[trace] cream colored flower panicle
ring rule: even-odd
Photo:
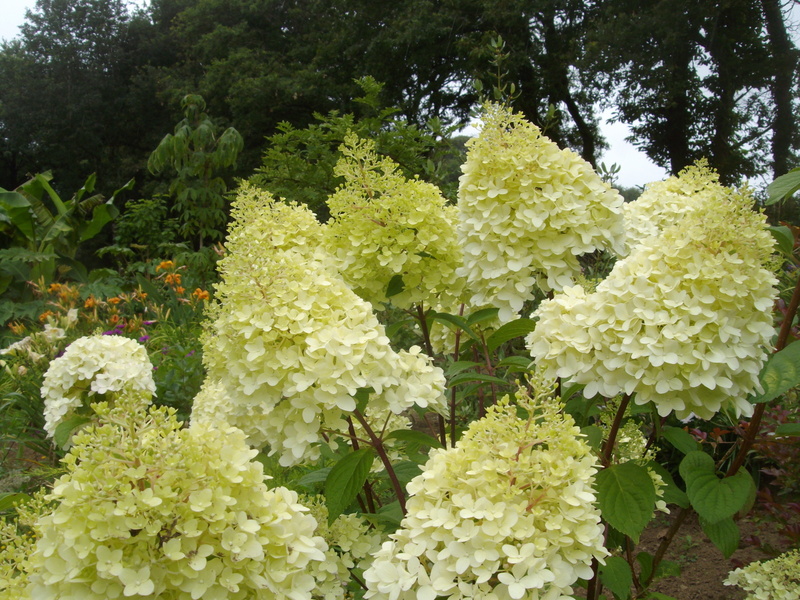
[[[354,134],[349,134],[341,148],[343,155],[335,169],[336,174],[344,178],[344,182],[327,201],[332,217],[326,228],[326,242],[340,272],[345,279],[361,297],[374,304],[390,302],[401,308],[409,308],[414,305],[435,306],[461,296],[465,282],[456,277],[456,270],[461,264],[461,249],[458,243],[455,228],[457,208],[449,205],[436,186],[416,179],[408,180],[399,171],[398,165],[391,160],[377,156],[374,142],[360,139]],[[386,297],[391,282],[400,289],[398,277],[402,279],[402,290]]]
[[[533,298],[533,289],[536,284],[544,291],[559,290],[572,284],[580,269],[577,257],[603,248],[619,254],[624,251],[622,215],[623,198],[600,178],[586,161],[570,150],[561,150],[536,127],[505,107],[491,105],[485,110],[481,135],[469,141],[467,159],[460,179],[458,233],[464,252],[464,269],[474,306],[493,305],[499,307],[501,322],[510,321],[521,309],[524,302]]]
[[[774,275],[766,268],[774,245],[762,215],[753,211],[751,193],[719,188],[719,193],[707,194],[679,223],[643,240],[626,259],[617,262],[609,276],[591,294],[577,286],[567,288],[551,300],[543,302],[534,315],[540,320],[526,341],[538,366],[549,374],[586,385],[584,393],[588,398],[598,394],[608,397],[634,393],[637,405],[653,401],[662,417],[674,411],[680,419],[693,414],[705,420],[725,406],[742,415],[753,414],[747,396],[761,390],[758,378],[774,331],[770,309],[776,296]]]
[[[368,589],[364,598],[395,600],[485,598],[500,600],[569,598],[576,579],[592,577],[591,561],[608,556],[603,544],[603,530],[592,487],[598,461],[569,415],[562,414],[560,401],[552,398],[553,385],[535,381],[533,399],[522,389],[517,395],[518,402],[532,417],[521,420],[507,397],[490,409],[484,419],[474,422],[454,448],[432,451],[423,472],[408,484],[407,514],[398,530],[384,543],[364,577]]]
[[[746,600],[800,600],[800,550],[796,549],[785,553],[772,560],[751,563],[743,568],[739,568],[729,573],[728,578],[724,581],[725,585],[735,585],[748,592]]]
[[[627,244],[629,249],[637,245],[650,236],[659,234],[665,228],[678,223],[685,214],[704,202],[707,197],[726,192],[719,182],[719,175],[708,167],[706,160],[702,160],[693,165],[685,168],[676,176],[669,177],[665,180],[651,183],[646,186],[644,191],[635,201],[623,204],[623,211]]]
[[[339,277],[321,243],[322,229],[308,209],[272,201],[267,194],[245,185],[236,200],[233,224],[227,245],[228,253],[220,262],[221,283],[217,285],[216,299],[203,340],[208,377],[220,391],[207,390],[195,401],[203,420],[220,420],[244,429],[251,445],[279,453],[284,466],[319,457],[318,444],[347,429],[345,418],[357,407],[353,396],[362,388],[372,388],[369,402],[372,414],[381,415],[381,425],[389,412],[398,414],[413,406],[445,411],[443,372],[415,347],[395,353],[369,304],[361,298]]]
[[[134,340],[120,336],[95,335],[80,338],[69,345],[62,355],[52,361],[44,377],[41,393],[44,400],[45,430],[50,437],[54,436],[57,426],[80,407],[88,407],[89,402],[101,400],[105,394],[129,390],[143,392],[149,397],[155,394],[156,389],[152,372],[153,368],[145,348]]]
[[[68,472],[55,482],[49,498],[57,504],[51,512],[41,517],[35,526],[38,539],[28,564],[30,597],[39,600],[103,600],[117,598],[176,600],[241,600],[264,597],[310,600],[315,583],[309,571],[315,563],[326,561],[327,546],[322,538],[315,535],[316,521],[298,501],[296,493],[283,488],[267,489],[262,465],[252,459],[257,452],[247,447],[243,433],[235,428],[218,428],[201,425],[182,429],[173,411],[162,408],[145,409],[136,398],[124,394],[111,409],[104,403],[96,406],[101,424],[75,435],[73,448],[64,460]]]

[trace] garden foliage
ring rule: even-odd
[[[745,463],[766,405],[800,383],[789,334],[797,304],[787,311],[776,338],[772,310],[784,280],[794,286],[798,277],[773,256],[775,242],[748,189],[727,189],[702,162],[650,188],[629,206],[576,154],[559,149],[531,124],[502,106],[487,106],[480,136],[470,141],[456,207],[449,204],[433,185],[405,175],[369,141],[346,135],[335,171],[343,181],[327,199],[331,220],[323,225],[308,208],[245,182],[238,189],[213,299],[202,288],[189,295],[176,264],[165,260],[154,271],[162,289],[144,277],[130,301],[156,295],[190,307],[209,300],[201,342],[205,381],[193,401],[190,424],[182,424],[173,408],[155,406],[163,371],[180,372],[188,365],[161,360],[141,318],[128,317],[120,328],[74,341],[59,357],[52,351],[41,389],[45,433],[71,447],[61,463],[65,471],[48,492],[32,497],[0,531],[0,598],[257,598],[326,599],[569,599],[583,586],[587,599],[645,597],[653,579],[677,568],[662,561],[674,530],[654,556],[635,548],[656,512],[677,512],[676,524],[694,510],[710,540],[728,557],[740,542],[734,516],[751,508],[757,486]],[[790,557],[732,573],[728,582],[769,597],[791,599],[797,574]],[[730,451],[698,442],[686,428],[741,430],[749,418],[750,426]],[[8,354],[36,353],[34,335]]]

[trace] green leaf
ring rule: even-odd
[[[698,450],[700,446],[696,439],[686,431],[680,428],[669,426],[662,427],[662,433],[665,439],[675,448],[683,454],[687,454],[694,451]]]
[[[746,470],[740,469],[734,476],[721,478],[717,476],[713,458],[701,451],[695,451],[687,454],[681,462],[679,470],[686,484],[686,493],[692,505],[700,517],[713,524],[733,516],[744,507],[753,493],[754,485],[752,478]]]
[[[656,496],[655,488],[646,468],[631,462],[617,465],[612,465],[599,472],[596,478],[598,501],[602,516],[611,526],[630,537],[637,543],[640,535],[652,518]]]
[[[533,362],[529,357],[521,356],[511,356],[503,359],[496,365],[497,368],[508,367],[510,372],[523,371],[528,371],[533,363]]]
[[[627,600],[630,596],[630,590],[633,580],[631,568],[625,559],[617,556],[612,556],[605,559],[605,565],[600,566],[600,577],[602,584],[608,588],[618,600]]]
[[[451,387],[457,385],[467,382],[477,381],[489,383],[508,384],[506,380],[486,374],[470,372],[460,374],[450,380],[449,384]]]
[[[498,329],[488,338],[487,343],[489,350],[493,351],[504,343],[512,339],[526,335],[535,329],[536,321],[526,318],[520,318],[505,324]]]
[[[373,462],[374,453],[372,447],[363,448],[346,455],[333,466],[325,481],[325,489],[326,503],[329,513],[329,523],[332,522],[348,508],[363,487]]]
[[[390,298],[401,293],[405,290],[405,285],[402,276],[399,274],[395,274],[390,280],[387,286],[385,294],[387,298]]]
[[[498,315],[499,309],[492,307],[476,311],[467,318],[467,323],[471,326],[476,324],[482,322],[493,319]]]
[[[445,371],[445,376],[450,377],[456,375],[467,369],[483,364],[478,362],[472,361],[457,361],[447,366],[447,368]]]
[[[793,254],[794,246],[794,237],[790,229],[785,226],[770,226],[768,229],[776,241],[778,250],[785,256],[790,256]]]
[[[61,448],[66,448],[68,445],[74,431],[83,425],[91,421],[88,417],[77,415],[64,420],[57,426],[53,437],[56,445]]]
[[[456,315],[445,313],[433,312],[430,317],[435,321],[440,321],[456,327],[464,331],[473,339],[478,342],[480,342],[480,338],[478,336],[471,328],[464,318]]]
[[[403,518],[402,510],[398,501],[396,500],[381,507],[374,516],[377,517],[378,522],[383,522],[390,526],[392,530],[397,529],[400,525]]]
[[[333,467],[324,467],[306,474],[297,480],[297,485],[309,488],[313,487],[317,484],[325,482],[332,468]]]
[[[11,493],[4,493],[0,494],[0,512],[5,512],[14,509],[14,505],[30,500],[31,496],[27,494],[10,492]]]
[[[754,401],[758,403],[771,401],[787,391],[800,384],[800,343],[792,343],[778,352],[771,355],[762,369],[759,378],[765,391]]]
[[[91,239],[101,232],[103,227],[114,219],[119,215],[119,210],[111,204],[106,203],[95,207],[92,213],[92,219],[86,225],[81,228],[80,239],[81,242]]]
[[[800,423],[785,423],[778,426],[775,431],[775,436],[800,436]]]
[[[353,397],[356,401],[356,410],[363,414],[366,408],[370,396],[375,390],[371,387],[364,388],[359,388]]]
[[[416,444],[433,448],[441,448],[443,447],[439,441],[434,437],[421,431],[400,429],[393,431],[387,435],[386,439],[396,439],[402,442]]]
[[[603,432],[601,428],[595,425],[590,425],[581,428],[581,433],[586,436],[586,440],[590,447],[598,451],[602,446]]]
[[[732,518],[723,519],[714,523],[711,523],[701,518],[700,523],[704,532],[712,542],[723,554],[727,559],[738,549],[740,538],[740,532],[738,527],[734,522]]]
[[[773,182],[768,185],[766,190],[768,197],[765,207],[783,200],[795,193],[800,187],[800,168],[796,168],[783,175],[776,178]]]
[[[412,461],[403,461],[393,465],[394,472],[401,484],[406,484],[422,472],[420,465]],[[386,470],[382,470],[375,476],[380,479],[388,479],[389,477]]]

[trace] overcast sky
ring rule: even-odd
[[[620,124],[606,125],[602,129],[610,145],[610,150],[599,160],[609,166],[615,163],[621,165],[621,171],[619,175],[619,184],[628,187],[640,185],[653,181],[661,179],[665,176],[665,171],[655,166],[640,152],[632,145],[624,140],[630,134],[627,126]],[[26,9],[34,9],[36,0],[0,0],[0,38],[10,40],[17,36],[19,32],[18,28],[24,21]],[[135,4],[144,4],[144,0],[140,0]]]

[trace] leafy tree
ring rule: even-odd
[[[170,184],[170,193],[175,199],[174,207],[181,217],[180,232],[185,239],[194,239],[198,249],[202,249],[207,241],[222,240],[226,218],[224,195],[228,186],[220,174],[223,170],[234,165],[243,145],[243,139],[236,129],[229,127],[220,134],[219,129],[205,111],[205,102],[200,95],[187,95],[182,101],[185,117],[175,128],[174,134],[167,134],[150,156],[148,167],[154,175],[168,170],[176,172]]]

